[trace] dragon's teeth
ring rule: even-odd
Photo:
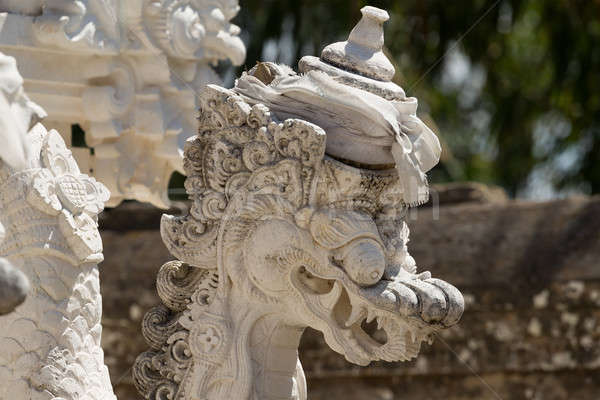
[[[410,328],[411,341],[414,343],[416,343],[416,336],[415,332],[411,329]]]
[[[365,311],[363,307],[362,306],[358,306],[356,307],[352,307],[352,310],[350,315],[348,319],[345,324],[346,327],[349,327],[353,325],[362,318],[364,317]]]
[[[369,323],[373,321],[373,320],[376,316],[374,312],[370,310],[368,310],[368,312],[366,322]]]
[[[378,330],[381,330],[383,325],[383,317],[377,317],[377,326]]]

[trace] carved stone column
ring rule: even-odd
[[[0,86],[3,101],[0,136],[3,146],[25,143],[21,164],[7,163],[2,150],[0,164],[0,224],[3,228],[3,240],[0,244],[0,255],[27,276],[31,289],[24,303],[11,313],[0,318],[0,398],[16,400],[67,399],[115,399],[103,359],[103,352],[100,345],[101,327],[101,302],[97,264],[102,260],[102,244],[97,227],[97,215],[110,195],[105,187],[81,172],[61,136],[54,129],[48,132],[37,120],[44,112],[26,97],[22,88],[22,79],[17,73],[14,59],[0,54]]]
[[[381,51],[386,11],[365,6],[362,18],[347,41],[326,47],[320,58],[304,56],[299,65],[302,75],[285,66],[263,63],[243,74],[232,91],[212,85],[201,95],[200,133],[187,143],[184,164],[187,174],[186,189],[193,203],[189,215],[182,217],[164,216],[160,227],[164,243],[178,260],[165,264],[158,275],[157,288],[163,304],[147,313],[142,330],[151,349],[137,358],[133,376],[140,393],[148,399],[306,399],[305,379],[297,354],[298,341],[307,325],[322,332],[328,345],[355,364],[366,365],[375,360],[400,361],[415,358],[423,341],[432,341],[436,331],[457,324],[465,307],[461,293],[449,283],[431,277],[429,272],[419,272],[407,249],[409,231],[404,221],[409,207],[428,200],[426,172],[438,162],[440,149],[436,136],[416,117],[416,99],[406,97],[402,89],[390,81],[395,71]]]
[[[108,187],[112,195],[107,205],[115,206],[125,199],[134,199],[165,208],[169,205],[167,189],[173,171],[183,172],[182,161],[184,141],[195,133],[196,97],[206,83],[220,83],[211,65],[228,58],[237,66],[245,59],[245,49],[238,36],[239,28],[229,22],[238,12],[237,1],[165,0],[18,0],[2,0],[0,4],[0,50],[16,58],[25,81],[25,88],[29,95],[47,111],[46,127],[58,129],[84,172],[94,176]],[[85,131],[85,144],[78,129],[76,124]]]

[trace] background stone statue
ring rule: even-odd
[[[45,112],[28,98],[23,89],[23,80],[17,69],[15,59],[0,53],[0,106],[2,112],[0,116],[0,137],[2,145],[0,149],[0,159],[6,164],[15,169],[21,170],[27,168],[27,161],[30,156],[30,146],[26,138],[27,131],[44,116]]]
[[[11,313],[0,318],[0,398],[20,400],[73,399],[114,399],[107,369],[104,365],[102,349],[100,345],[102,308],[97,265],[102,259],[102,244],[97,227],[97,216],[110,194],[103,185],[81,172],[58,132],[46,130],[37,120],[44,115],[44,111],[25,96],[14,58],[0,55],[0,78],[2,114],[0,135],[2,139],[0,169],[0,224],[3,228],[3,239],[0,244],[1,267],[7,278],[7,261],[27,276],[31,289],[24,303]],[[8,147],[12,158],[3,153]]]
[[[7,165],[16,170],[26,169],[30,148],[25,136],[32,123],[36,121],[37,114],[42,111],[34,106],[23,92],[21,78],[17,71],[15,60],[0,53],[0,163]],[[6,258],[0,258],[0,315],[7,314],[24,301],[29,288],[29,283],[25,275],[17,269]],[[6,231],[0,222],[0,243],[4,240]]]
[[[83,172],[101,181],[112,192],[107,206],[116,206],[125,199],[133,199],[164,208],[169,208],[168,186],[174,171],[183,172],[182,160],[184,140],[196,133],[196,96],[207,83],[221,83],[213,67],[224,59],[237,66],[245,60],[245,48],[239,36],[240,29],[230,21],[240,10],[237,1],[175,0],[39,0],[13,1],[0,1],[0,50],[16,58],[24,78],[27,93],[48,112],[45,127],[59,131]]]

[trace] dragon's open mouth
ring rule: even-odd
[[[371,352],[375,349],[379,348],[388,342],[388,336],[385,330],[384,321],[385,323],[385,317],[363,307],[353,307],[349,296],[346,290],[341,286],[339,298],[333,309],[333,316],[339,329],[351,332],[353,337],[365,352]]]
[[[304,267],[300,267],[293,278],[297,288],[303,293],[306,303],[316,317],[325,323],[321,326],[315,327],[322,331],[328,344],[335,350],[345,355],[349,361],[362,365],[378,360],[393,361],[404,361],[416,357],[423,341],[430,340],[432,333],[445,326],[449,316],[462,312],[462,297],[454,299],[456,290],[452,287],[436,287],[445,297],[444,304],[438,306],[445,309],[443,319],[434,321],[423,311],[430,299],[425,298],[426,294],[421,290],[416,278],[409,282],[401,280],[381,281],[372,287],[359,287],[348,279],[330,279],[316,276]],[[410,291],[414,298],[414,304],[406,306],[406,294],[401,291]],[[429,286],[434,283],[424,283]]]

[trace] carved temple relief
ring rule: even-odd
[[[54,130],[47,131],[38,120],[45,112],[25,95],[14,59],[0,54],[0,82],[2,110],[0,117],[0,135],[2,142],[0,165],[0,224],[2,231],[0,246],[1,263],[7,262],[27,277],[31,288],[24,303],[7,315],[0,316],[0,398],[16,400],[83,399],[115,399],[100,344],[101,330],[101,301],[97,263],[103,260],[102,245],[97,224],[97,216],[110,196],[105,186],[81,172],[59,133]],[[11,146],[12,159],[5,157],[4,149]]]
[[[149,202],[159,207],[169,207],[167,187],[174,171],[183,172],[182,162],[184,141],[196,133],[197,95],[207,83],[221,82],[211,66],[221,60],[229,59],[235,65],[241,64],[245,57],[245,48],[238,36],[239,28],[229,22],[239,10],[236,0],[52,0],[0,0],[0,50],[16,58],[23,76],[27,93],[48,112],[45,126],[59,130],[83,171],[105,184],[112,193],[108,205],[113,207],[126,198]]]
[[[436,136],[416,116],[416,99],[406,97],[402,89],[390,81],[394,69],[381,52],[383,41],[382,23],[389,17],[383,10],[365,6],[362,19],[345,42],[326,47],[321,57],[304,57],[300,62],[301,75],[287,67],[263,62],[242,76],[231,91],[211,84],[202,94],[199,135],[187,142],[184,165],[187,174],[186,189],[193,204],[187,217],[164,216],[160,227],[163,240],[177,260],[163,265],[157,279],[157,290],[163,304],[148,312],[143,322],[143,333],[151,349],[139,356],[133,370],[135,384],[144,398],[181,400],[270,399],[306,399],[306,385],[297,350],[302,331],[308,326],[321,331],[328,345],[351,362],[364,366],[375,360],[398,361],[416,358],[422,342],[432,340],[436,331],[457,324],[465,307],[461,293],[449,283],[432,277],[429,272],[419,272],[407,249],[409,231],[405,222],[408,208],[428,199],[426,172],[438,162],[440,148]]]

